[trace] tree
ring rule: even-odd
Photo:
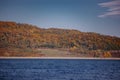
[[[111,53],[108,51],[104,53],[104,57],[112,57]]]

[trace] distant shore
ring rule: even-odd
[[[101,58],[87,57],[0,57],[0,59],[91,59],[95,60],[93,59],[100,60],[120,60],[120,58]]]

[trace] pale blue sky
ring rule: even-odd
[[[26,23],[38,26],[38,27],[47,28],[53,27],[56,28],[61,28],[76,29],[80,31],[87,32],[95,32],[103,34],[115,36],[119,36],[120,38],[120,0],[0,0],[0,21],[14,21],[20,23]]]

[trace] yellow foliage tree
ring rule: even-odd
[[[110,52],[105,52],[104,55],[104,57],[111,57],[112,56]]]
[[[75,46],[74,46],[70,48],[70,51],[74,51],[78,48]]]

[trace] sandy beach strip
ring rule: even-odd
[[[86,57],[0,57],[0,59],[87,59],[100,60],[120,60],[120,58],[100,58]]]

